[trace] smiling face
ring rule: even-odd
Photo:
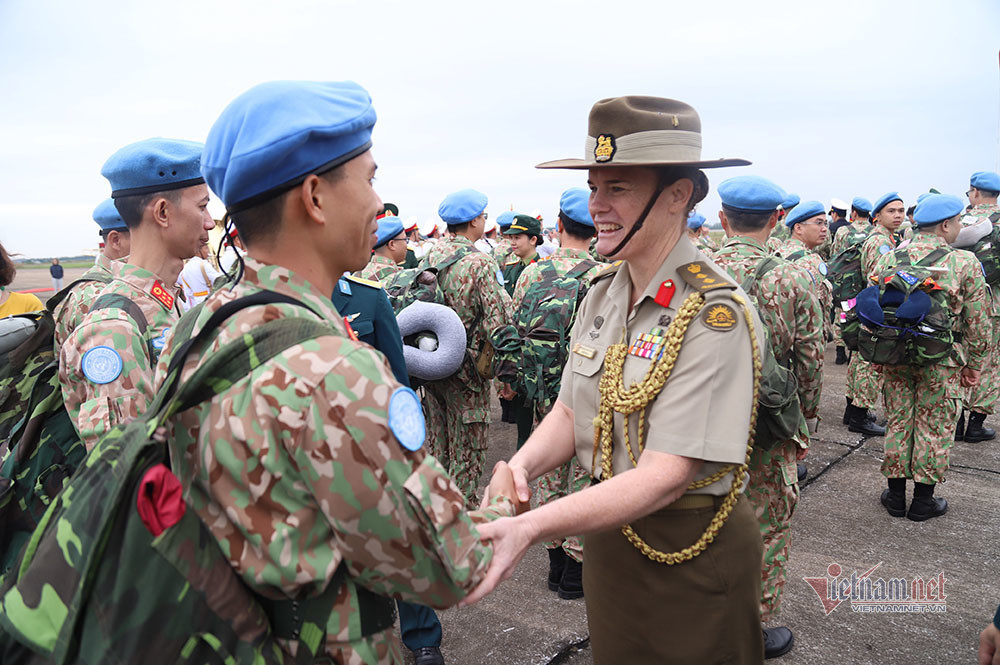
[[[527,258],[533,255],[536,250],[536,236],[522,233],[507,236],[511,241],[514,253],[520,258]]]

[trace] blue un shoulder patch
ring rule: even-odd
[[[81,363],[81,369],[85,377],[94,384],[107,384],[119,377],[123,368],[123,361],[119,353],[110,347],[102,345],[93,348],[84,353]]]
[[[419,398],[411,388],[401,387],[395,390],[390,398],[388,413],[388,420],[389,428],[402,446],[407,449],[413,451],[420,449],[426,439],[426,427]]]
[[[887,244],[884,244],[879,247],[879,253],[883,255],[887,254],[888,253],[892,250],[891,246]]]
[[[826,263],[821,261],[818,265],[818,269],[819,273],[825,277],[827,276],[828,272],[828,268]]]

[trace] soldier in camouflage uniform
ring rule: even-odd
[[[816,427],[822,383],[823,351],[823,312],[808,273],[804,268],[776,257],[777,265],[756,280],[758,266],[769,256],[765,244],[779,218],[777,210],[786,194],[777,186],[763,178],[748,176],[729,179],[718,186],[723,208],[719,216],[728,239],[713,259],[738,282],[756,281],[749,293],[755,297],[762,320],[770,332],[770,342],[776,358],[795,372],[802,411],[810,427]],[[761,619],[765,622],[777,616],[785,583],[791,535],[790,524],[799,496],[797,461],[804,458],[809,445],[809,431],[803,426],[795,437],[767,451],[755,448],[750,458],[748,486],[745,491],[757,515],[764,547],[761,592]],[[791,648],[792,634],[787,628],[771,629],[764,645],[773,655]]]
[[[513,251],[513,246],[510,238],[502,234],[511,226],[517,213],[513,211],[504,211],[498,215],[496,220],[500,235],[492,252],[493,256],[501,267],[506,263]]]
[[[378,221],[378,229],[376,233],[376,240],[371,258],[368,263],[361,271],[357,272],[355,276],[373,283],[380,284],[386,279],[404,268],[400,265],[406,259],[407,247],[402,221],[397,216],[383,216]]]
[[[130,239],[128,228],[115,207],[112,199],[107,199],[96,207],[92,216],[101,229],[100,234],[104,243],[104,250],[98,255],[94,266],[86,271],[77,281],[81,283],[70,287],[66,296],[53,312],[55,325],[54,330],[54,349],[57,356],[62,345],[83,319],[96,299],[97,295],[112,278],[112,261],[125,259],[129,255]]]
[[[152,381],[155,363],[180,312],[176,283],[184,260],[195,255],[208,240],[214,221],[206,210],[210,195],[199,170],[202,145],[194,142],[150,138],[122,148],[108,159],[101,172],[110,181],[115,205],[130,230],[131,250],[129,262],[112,265],[113,279],[98,295],[94,305],[61,347],[59,359],[59,378],[66,408],[79,435],[89,450],[113,425],[131,421],[145,411],[154,393]]]
[[[706,220],[704,216],[699,213],[692,211],[687,220],[687,233],[690,240],[700,251],[709,256],[720,248],[718,245],[711,237],[708,230],[704,225]]]
[[[953,444],[953,424],[957,419],[964,387],[973,387],[978,381],[988,353],[990,304],[981,267],[974,255],[962,250],[952,250],[934,264],[946,269],[935,273],[935,281],[944,294],[952,317],[952,330],[963,335],[949,356],[941,363],[927,366],[883,365],[888,424],[882,473],[888,480],[888,488],[882,492],[881,501],[891,515],[921,521],[945,514],[947,501],[933,496],[935,485],[942,480],[949,466],[949,451]],[[961,229],[959,217],[965,207],[958,197],[932,194],[918,205],[914,215],[916,236],[905,248],[912,265],[939,248],[947,250]],[[875,280],[897,266],[895,252],[889,252],[878,257],[868,275]],[[906,479],[914,481],[914,499],[906,511]]]
[[[852,201],[850,219],[849,223],[837,229],[834,236],[831,257],[835,257],[846,248],[846,239],[853,232],[869,232],[872,228],[870,218],[872,206],[870,201],[861,197],[855,197]]]
[[[509,502],[471,515],[463,510],[463,496],[436,459],[424,451],[424,422],[417,396],[395,380],[384,356],[359,341],[328,299],[341,273],[364,266],[381,203],[370,184],[376,166],[368,148],[375,117],[367,93],[354,83],[274,82],[256,86],[230,104],[208,134],[203,167],[208,180],[224,201],[250,253],[243,278],[236,286],[212,294],[199,314],[196,327],[228,301],[269,290],[301,302],[262,305],[245,308],[223,323],[216,339],[184,363],[183,381],[220,345],[274,318],[303,318],[329,325],[329,333],[289,348],[213,399],[178,415],[169,422],[170,457],[190,505],[208,526],[243,579],[255,593],[282,599],[326,593],[338,567],[347,573],[326,624],[325,656],[338,664],[403,664],[391,621],[373,625],[360,607],[374,593],[444,607],[454,604],[482,579],[491,558],[491,547],[480,542],[475,523],[509,510]],[[157,370],[162,379],[175,347],[169,341]],[[307,142],[272,140],[274,131],[287,137],[308,136]],[[293,119],[280,128],[268,121],[275,116]],[[261,164],[281,164],[280,169],[262,169]]]
[[[815,250],[827,240],[827,227],[828,221],[822,205],[817,201],[807,201],[797,205],[786,217],[785,224],[790,230],[791,236],[779,252],[779,256],[802,267],[809,273],[814,292],[821,305],[824,315],[824,345],[827,338],[832,336],[834,327],[828,314],[832,308],[832,288],[827,278],[827,264]]]
[[[504,237],[511,242],[512,249],[508,259],[502,266],[502,271],[505,291],[512,295],[519,278],[526,267],[539,259],[539,255],[536,249],[543,239],[541,232],[541,225],[536,218],[525,215],[516,215],[512,223],[503,233]]]
[[[1000,392],[1000,373],[998,369],[998,355],[1000,347],[1000,288],[991,288],[990,292],[990,326],[991,332],[987,359],[982,369],[983,375],[980,381],[970,389],[965,401],[965,407],[969,412],[968,425],[964,427],[961,418],[955,439],[970,442],[979,442],[995,439],[996,431],[983,425],[986,416],[994,413],[995,405]],[[1000,206],[997,201],[1000,190],[1000,175],[992,172],[977,172],[970,177],[970,188],[967,193],[971,207],[961,221],[965,227],[992,219],[993,229],[1000,228]]]
[[[491,334],[512,322],[511,299],[501,284],[501,273],[493,259],[475,249],[473,244],[483,234],[486,196],[473,190],[463,190],[447,196],[439,208],[439,215],[447,224],[452,236],[435,244],[427,256],[426,262],[433,266],[459,252],[464,255],[438,278],[447,305],[455,311],[466,326],[469,352],[458,372],[444,380],[426,383],[424,409],[427,416],[428,438],[431,451],[447,469],[468,500],[474,503],[488,443],[489,409],[493,348],[489,340]]]

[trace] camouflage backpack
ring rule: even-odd
[[[952,318],[945,293],[935,281],[937,272],[929,269],[950,252],[950,248],[937,248],[913,265],[906,248],[895,250],[897,265],[880,273],[877,284],[867,288],[858,296],[856,309],[861,325],[859,336],[859,349],[862,357],[875,364],[924,366],[940,363],[950,355],[955,342],[960,341],[960,335],[952,330]]]
[[[992,231],[973,245],[969,250],[974,253],[981,263],[986,281],[992,287],[1000,283],[1000,230],[997,226],[997,222],[1000,221],[1000,211],[990,215],[989,220],[993,226]]]
[[[871,234],[871,230],[859,231],[851,226],[846,239],[846,246],[832,260],[828,268],[827,278],[832,287],[832,297],[835,308],[840,308],[840,314],[837,318],[841,331],[844,344],[849,350],[857,350],[859,326],[855,312],[849,304],[868,284],[861,265],[861,250],[865,241]]]
[[[396,272],[385,281],[383,285],[394,311],[398,315],[400,311],[417,300],[434,303],[447,306],[443,293],[439,284],[438,277],[447,269],[469,254],[476,250],[472,247],[459,249],[439,263],[431,265],[424,259],[416,268],[404,269]]]
[[[34,330],[22,343],[8,353],[0,367],[0,526],[0,575],[9,568],[51,501],[85,456],[85,449],[65,409],[58,377],[58,359],[54,347],[54,312],[77,284],[92,281],[109,282],[109,278],[99,277],[77,279],[47,301],[46,310],[22,316],[32,322]],[[109,301],[97,300],[92,310],[110,306]]]
[[[767,450],[791,438],[798,432],[807,430],[799,399],[797,381],[791,368],[792,358],[783,358],[779,361],[774,352],[768,328],[764,326],[765,342],[761,352],[762,371],[758,400],[758,411],[754,447]],[[783,263],[779,258],[772,255],[761,259],[753,273],[747,276],[740,287],[747,293],[760,316],[760,309],[757,298],[757,284],[772,269]]]
[[[550,410],[558,395],[562,372],[567,357],[570,334],[579,305],[589,289],[589,284],[581,278],[599,263],[585,258],[561,277],[549,260],[541,262],[541,280],[530,285],[525,291],[514,321],[517,343],[502,353],[500,363],[514,369],[503,372],[526,402],[534,403],[537,414],[542,417]]]
[[[138,662],[162,665],[181,663],[245,663],[274,664],[313,663],[324,642],[327,621],[347,571],[343,563],[326,589],[316,597],[276,600],[255,595],[235,572],[213,535],[181,498],[182,488],[168,468],[167,446],[153,437],[158,427],[176,414],[212,398],[288,347],[330,332],[327,325],[311,319],[277,319],[256,328],[211,354],[185,383],[178,380],[187,354],[207,342],[224,319],[245,307],[279,301],[305,306],[290,297],[264,291],[223,305],[192,338],[199,305],[180,320],[173,334],[187,341],[174,353],[164,382],[147,411],[140,419],[113,428],[102,438],[45,513],[20,560],[0,585],[0,654],[5,662],[28,662],[39,655],[48,663],[89,665]],[[368,593],[359,595],[362,632],[370,634],[393,624],[392,601]],[[294,660],[279,648],[276,637],[298,643]]]

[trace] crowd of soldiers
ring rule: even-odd
[[[437,223],[407,221],[374,193],[371,132],[376,117],[367,93],[354,83],[258,85],[236,99],[217,120],[204,144],[172,139],[141,140],[114,153],[102,167],[112,195],[94,211],[105,247],[98,261],[55,310],[59,379],[66,410],[89,451],[114,427],[143,415],[173,371],[185,382],[224,345],[273,320],[306,317],[327,326],[325,335],[292,346],[216,396],[167,420],[165,440],[185,500],[207,526],[246,585],[265,598],[335,593],[322,647],[327,657],[342,663],[402,662],[392,623],[372,618],[370,593],[397,599],[402,639],[419,665],[442,663],[440,623],[432,609],[476,600],[499,583],[532,542],[543,542],[549,554],[548,587],[564,599],[586,597],[596,662],[653,662],[652,635],[623,637],[611,598],[623,592],[607,583],[607,562],[634,555],[657,576],[705,563],[704,548],[761,547],[761,556],[740,579],[724,615],[739,623],[732,662],[759,662],[792,649],[791,630],[761,627],[779,613],[790,547],[790,529],[811,437],[818,431],[825,350],[831,341],[848,370],[845,422],[855,433],[886,438],[882,503],[890,515],[922,521],[944,514],[948,504],[933,492],[946,473],[952,443],[993,439],[983,421],[996,402],[1000,307],[973,253],[949,249],[961,230],[999,212],[1000,175],[973,174],[968,208],[955,197],[932,193],[910,210],[911,226],[904,234],[905,202],[893,191],[875,201],[801,201],[764,177],[738,176],[720,183],[722,244],[712,238],[696,205],[708,190],[702,168],[747,164],[742,160],[702,161],[698,150],[638,146],[644,133],[701,133],[695,109],[674,100],[618,98],[594,105],[586,160],[561,160],[542,167],[590,169],[589,187],[562,192],[554,229],[543,229],[540,216],[508,211],[491,220],[486,195],[468,188],[443,197]],[[876,281],[906,255],[914,265],[940,248],[938,286],[945,294],[959,340],[945,362],[924,367],[878,366],[843,348],[839,325],[853,304],[834,302],[827,263],[841,253],[852,234],[860,235],[862,274]],[[406,370],[403,341],[384,286],[405,270],[432,270],[446,304],[466,327],[466,350],[458,370],[444,379],[416,383]],[[495,379],[496,337],[567,278],[591,289],[558,341],[566,361],[562,389],[529,395],[517,381]],[[746,430],[753,434],[760,353],[765,340],[776,360],[794,374],[802,419],[791,437],[768,449],[746,449]],[[492,392],[504,403],[504,419],[518,425],[518,454],[498,466],[484,495],[479,490],[489,439]],[[619,513],[601,508],[630,474],[685,459],[696,461],[652,499],[623,497]],[[683,514],[694,537],[717,509],[725,528],[675,559],[652,540]],[[209,186],[226,204],[230,258],[217,271],[204,260],[210,229]],[[731,421],[680,427],[700,389],[736,406]],[[507,542],[533,479],[537,528],[508,555]],[[661,382],[637,397],[639,408],[613,406],[614,375],[636,387],[658,374]],[[188,338],[205,325],[219,326],[211,342],[191,350],[176,333],[182,314],[196,302]],[[671,653],[685,662],[710,662],[686,648],[683,611],[679,610]],[[673,219],[682,220],[664,255],[644,255],[655,233]],[[215,321],[221,307],[263,294],[281,296]],[[650,516],[646,532],[617,529]],[[614,221],[630,204],[640,215]],[[875,410],[884,404],[888,423],[880,425]],[[648,202],[628,196],[648,186]],[[280,642],[293,653],[298,633]]]

